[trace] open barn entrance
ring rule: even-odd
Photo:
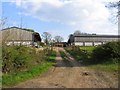
[[[67,43],[66,45],[66,42],[58,42],[54,43],[54,46],[57,47],[66,47]]]

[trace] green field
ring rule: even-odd
[[[88,50],[86,51],[91,52],[97,47],[93,46],[80,46],[80,49],[83,50]]]

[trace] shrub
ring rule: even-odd
[[[103,45],[99,46],[95,49],[93,50],[92,57],[94,61],[92,61],[97,63],[100,62],[105,62],[110,61],[119,62],[115,60],[118,60],[120,57],[120,42],[110,42],[108,43],[107,43]]]
[[[37,63],[40,63],[42,61],[44,54],[43,56],[43,52],[40,52],[36,53],[36,50],[34,48],[23,46],[12,46],[8,47],[3,47],[2,52],[2,57],[3,61],[2,65],[2,69],[4,73],[15,71],[19,70],[23,70],[29,67],[31,67],[31,65],[33,65]]]
[[[69,47],[65,48],[66,50],[67,51],[76,59],[79,61],[84,61],[88,60],[88,59],[90,55],[90,53],[86,50],[81,50],[79,46],[71,46],[73,47]]]

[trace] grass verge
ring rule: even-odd
[[[46,60],[44,60],[41,64],[37,64],[31,67],[24,71],[21,71],[9,73],[7,74],[3,74],[2,79],[2,83],[3,87],[11,86],[23,81],[25,81],[25,80],[33,78],[40,75],[42,73],[48,70],[54,63],[54,61],[56,56],[56,52],[54,51],[52,51],[52,53],[48,55]]]
[[[68,59],[68,57],[66,55],[63,51],[60,51],[61,56],[64,61],[67,61]]]
[[[119,71],[118,70],[118,63],[108,62],[98,63],[94,63],[94,60],[90,58],[91,56],[92,51],[97,47],[94,46],[84,46],[80,47],[80,50],[86,50],[87,52],[87,53],[75,50],[73,49],[72,51],[72,48],[67,48],[69,47],[65,48],[66,52],[67,50],[76,60],[83,61],[80,63],[88,67],[89,68],[96,70],[108,72],[112,72],[111,73]]]
[[[33,66],[33,67],[26,71],[16,72],[17,73],[4,74],[2,78],[3,79],[2,82],[3,86],[8,86],[13,85],[19,82],[26,80],[30,78],[32,78],[39,75],[40,74],[45,71],[51,66],[52,66],[52,63],[50,62],[45,62],[40,65]]]
[[[65,63],[65,66],[69,67],[73,67],[72,66],[71,62],[70,62],[68,57],[67,56],[64,51],[60,51],[60,53],[64,63]]]
[[[118,64],[111,63],[107,64],[106,63],[102,64],[98,64],[88,65],[87,67],[92,69],[97,70],[108,72],[112,72],[111,73],[119,71],[118,70]]]

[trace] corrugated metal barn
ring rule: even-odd
[[[20,28],[16,27],[10,27],[12,28],[7,28],[0,31],[0,32],[2,36],[1,38],[3,39],[0,39],[1,40],[6,41],[4,42],[8,45],[13,45],[11,44],[16,45],[22,45],[33,46],[37,45],[37,42],[41,42],[41,38],[39,34],[39,33],[33,31],[29,29]]]
[[[94,46],[104,44],[108,42],[114,41],[118,41],[118,35],[103,35],[89,34],[71,34],[69,40],[68,41],[69,45],[73,45],[84,46]]]

